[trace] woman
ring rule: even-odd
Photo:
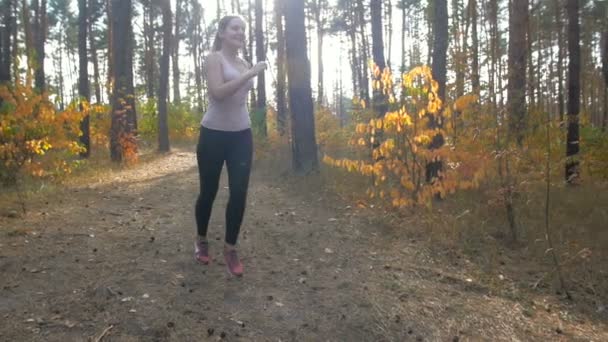
[[[237,16],[226,16],[220,20],[211,55],[206,58],[205,71],[207,77],[209,96],[209,107],[202,120],[199,140],[197,148],[197,158],[200,180],[200,192],[196,205],[197,239],[195,245],[195,259],[204,265],[210,262],[207,232],[211,212],[224,162],[227,166],[230,193],[226,213],[226,230],[224,250],[224,256],[228,270],[232,275],[241,276],[243,272],[243,266],[237,255],[236,244],[244,213],[253,152],[251,124],[246,104],[249,92],[253,85],[253,78],[265,70],[266,65],[263,61],[252,67],[238,56],[239,50],[244,46],[246,25],[243,19]]]

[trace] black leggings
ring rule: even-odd
[[[235,132],[213,130],[201,126],[200,136],[197,148],[197,158],[200,181],[200,193],[196,205],[196,219],[198,236],[206,236],[213,203],[217,193],[220,176],[225,161],[227,166],[230,195],[226,210],[226,229],[225,242],[231,245],[236,244],[245,209],[246,199],[252,160],[253,146],[251,129]]]

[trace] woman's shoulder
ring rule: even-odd
[[[204,58],[204,62],[208,64],[211,63],[217,63],[221,62],[221,56],[219,52],[215,51],[210,53]]]

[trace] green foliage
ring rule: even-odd
[[[176,104],[170,103],[168,106],[168,113],[169,135],[170,139],[177,140],[185,138],[190,139],[196,136],[200,123],[200,114],[186,103],[180,103]],[[147,140],[154,140],[158,135],[158,110],[155,97],[144,102],[138,103],[137,112],[140,116],[138,123],[138,132],[141,137]]]

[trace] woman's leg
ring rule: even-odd
[[[197,159],[199,171],[200,187],[200,192],[197,200],[195,213],[196,219],[198,236],[202,238],[206,236],[213,203],[217,193],[220,176],[224,161],[225,143],[222,138],[222,132],[214,131],[201,127],[199,142],[197,148]]]
[[[226,160],[228,174],[230,194],[226,212],[226,235],[225,240],[228,245],[234,246],[237,242],[238,237],[245,210],[246,200],[252,161],[253,145],[251,129],[245,131],[235,132],[227,151]]]

